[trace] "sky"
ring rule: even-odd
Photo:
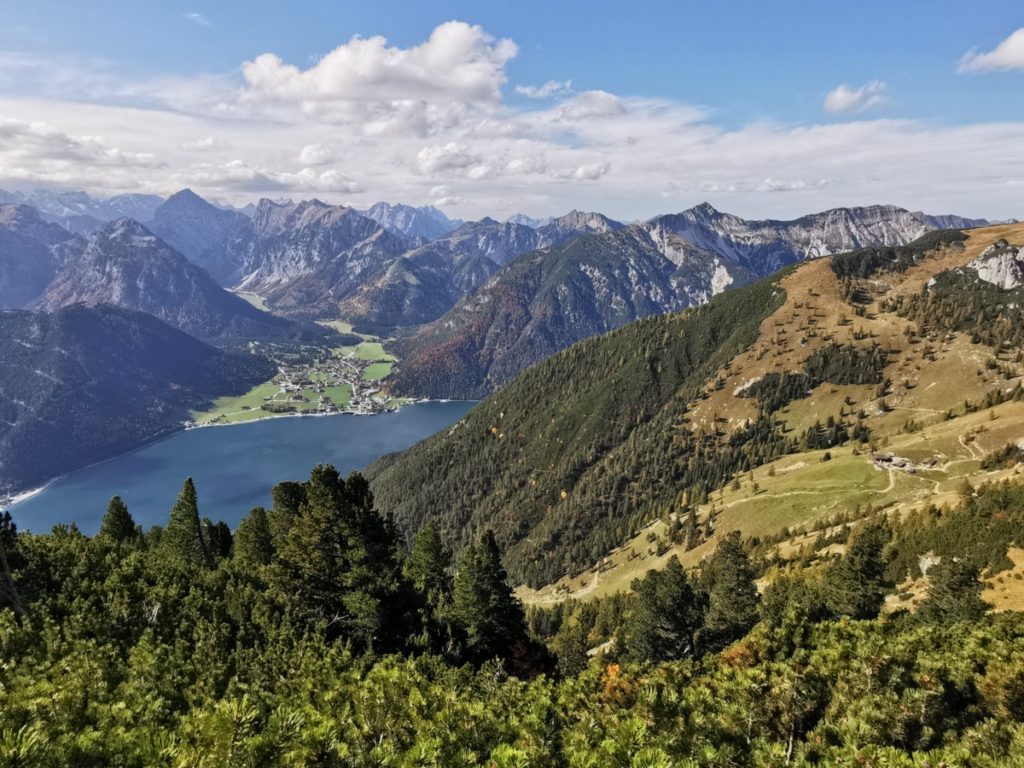
[[[365,207],[379,200],[436,205],[455,218],[558,215],[574,209],[600,211],[627,222],[703,203],[750,218],[785,218],[843,205],[889,203],[932,213],[1024,219],[1024,3],[996,0],[705,2],[454,1],[290,2],[92,0],[88,3],[38,0],[7,6],[0,32],[0,188],[80,188],[100,197],[132,191],[167,195],[186,186],[215,201],[240,205],[260,197],[322,200]]]

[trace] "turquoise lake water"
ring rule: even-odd
[[[120,495],[136,522],[145,528],[164,523],[185,478],[192,475],[196,485],[201,516],[224,521],[233,527],[255,505],[270,505],[270,490],[277,481],[307,479],[312,468],[319,463],[331,463],[344,474],[364,467],[383,454],[401,450],[458,421],[473,406],[473,402],[429,402],[409,406],[393,412],[362,416],[347,415],[271,419],[245,424],[189,430],[107,462],[83,469],[53,483],[40,493],[9,509],[19,528],[43,533],[58,523],[73,523],[90,536],[97,531],[110,497]]]

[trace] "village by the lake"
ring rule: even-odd
[[[368,414],[391,410],[409,401],[392,397],[381,384],[390,374],[396,358],[385,350],[383,343],[375,337],[365,336],[357,345],[331,348],[316,347],[284,350],[262,349],[278,366],[278,372],[272,380],[259,385],[242,395],[217,398],[206,411],[194,411],[185,428],[233,424],[275,417],[301,415],[327,415],[341,413]]]

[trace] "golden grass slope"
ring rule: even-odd
[[[689,406],[690,428],[711,429],[716,421],[730,431],[757,415],[754,400],[736,396],[746,385],[769,372],[799,372],[809,355],[829,343],[879,344],[891,351],[885,373],[893,382],[884,410],[875,398],[876,386],[819,386],[811,395],[782,409],[776,416],[798,434],[816,421],[839,415],[841,407],[865,411],[872,434],[871,448],[848,445],[830,450],[831,461],[823,461],[824,450],[785,456],[740,478],[740,489],[724,488],[698,509],[701,523],[714,514],[715,525],[712,537],[694,550],[669,545],[665,520],[655,521],[580,577],[562,579],[539,590],[520,589],[520,596],[529,603],[548,604],[569,598],[584,599],[627,589],[631,581],[677,554],[684,564],[693,565],[714,549],[720,536],[737,529],[745,536],[772,536],[787,528],[790,536],[778,546],[780,554],[791,554],[810,543],[831,519],[854,515],[868,506],[898,514],[926,503],[953,504],[964,478],[974,484],[1009,477],[1023,477],[1021,467],[995,472],[981,472],[980,458],[1024,436],[1024,403],[1008,402],[988,410],[965,414],[964,401],[978,402],[995,388],[1013,389],[1024,370],[1005,355],[998,360],[1017,375],[1008,380],[998,371],[985,367],[997,352],[960,334],[907,335],[908,320],[881,310],[880,298],[918,291],[937,273],[967,264],[998,239],[1024,244],[1024,223],[969,230],[963,248],[947,247],[928,255],[904,273],[883,273],[865,283],[874,300],[860,318],[842,296],[840,283],[826,258],[805,263],[779,281],[786,294],[785,304],[762,323],[758,340],[713,377],[703,397]],[[999,582],[998,605],[1024,604],[1024,579],[1011,574]],[[913,473],[875,468],[871,449],[910,459],[918,465]]]

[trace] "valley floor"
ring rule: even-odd
[[[284,359],[275,360],[280,370],[274,378],[241,395],[218,398],[208,409],[194,412],[186,428],[227,425],[283,416],[326,415],[341,413],[369,414],[393,409],[409,400],[393,398],[381,389],[381,382],[389,376],[396,358],[385,350],[383,342],[375,337],[365,336],[358,345],[334,348],[303,362]],[[343,333],[352,333],[350,324],[324,320],[323,324]]]

